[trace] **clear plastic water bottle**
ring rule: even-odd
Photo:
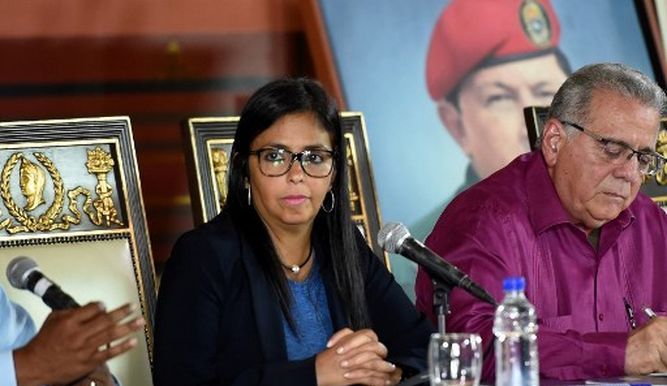
[[[525,281],[524,277],[511,277],[503,280],[503,288],[506,296],[496,310],[493,328],[493,332],[496,338],[495,344],[496,362],[496,386],[539,386],[539,367],[537,345],[537,332],[536,313],[534,307],[524,295]]]

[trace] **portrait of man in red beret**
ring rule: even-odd
[[[415,2],[400,0],[318,0],[349,110],[363,112],[367,126],[368,140],[382,219],[402,221],[416,239],[424,240],[447,204],[461,191],[504,166],[530,149],[523,113],[524,106],[549,105],[554,94],[569,73],[587,64],[599,62],[619,62],[635,68],[652,77],[656,76],[650,39],[645,34],[640,2],[628,0],[422,0]],[[412,294],[416,269],[410,261],[391,255],[391,269],[408,294]]]
[[[568,61],[559,48],[560,26],[549,0],[479,0],[475,1],[453,0],[445,7],[433,30],[426,60],[426,80],[429,93],[436,105],[441,122],[470,160],[465,182],[460,190],[500,169],[520,154],[529,151],[529,144],[523,116],[523,108],[527,106],[547,106],[558,88],[570,72]]]

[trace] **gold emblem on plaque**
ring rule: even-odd
[[[360,196],[359,192],[358,179],[356,174],[355,163],[353,157],[353,152],[350,144],[351,138],[346,137],[346,162],[348,170],[348,187],[350,204],[350,208],[352,215],[356,215],[361,214]]]
[[[656,152],[663,156],[663,157],[667,156],[667,130],[659,130],[656,146]],[[662,186],[667,185],[667,163],[662,168],[662,169],[657,172],[655,176],[655,180],[657,184]]]
[[[212,149],[211,156],[216,184],[219,194],[218,201],[221,207],[225,204],[227,193],[226,177],[228,168],[228,158],[227,154],[224,149]]]
[[[93,211],[84,205],[84,211],[88,214],[90,219],[94,224],[100,226],[103,222],[107,227],[113,223],[119,225],[123,225],[117,216],[117,212],[112,199],[112,190],[107,181],[107,175],[113,168],[115,164],[110,154],[98,147],[93,150],[87,150],[88,158],[86,165],[89,173],[94,174],[98,180],[95,190],[98,196],[92,202],[93,206],[97,211]]]
[[[95,189],[96,197],[86,188],[79,186],[67,192],[69,203],[68,208],[71,214],[62,214],[65,198],[65,191],[62,176],[54,164],[47,156],[40,152],[36,152],[32,154],[39,164],[32,161],[20,152],[13,153],[8,159],[2,170],[0,186],[0,196],[10,216],[0,222],[0,229],[5,229],[10,234],[25,232],[46,232],[56,230],[68,230],[72,224],[81,224],[81,213],[77,207],[77,199],[80,194],[84,196],[83,210],[88,216],[91,222],[98,226],[104,224],[108,227],[112,224],[123,225],[117,216],[117,212],[112,199],[112,188],[107,181],[107,174],[112,171],[115,164],[110,154],[98,147],[93,150],[88,150],[88,156],[86,166],[89,173],[97,176],[97,184]],[[22,208],[14,200],[10,187],[12,172],[19,162],[19,189],[27,202]],[[39,215],[31,215],[32,212],[46,202],[44,195],[47,180],[45,170],[51,178],[53,185],[53,201],[46,211]]]
[[[369,222],[363,199],[364,195],[361,183],[359,172],[357,154],[353,134],[351,133],[345,133],[344,136],[346,144],[346,165],[348,169],[348,184],[351,214],[352,220],[358,227],[361,233],[367,238],[370,234]]]
[[[21,165],[19,169],[20,189],[26,200],[26,204],[23,208],[27,211],[31,211],[35,209],[40,205],[45,203],[45,199],[43,197],[46,179],[44,171],[28,159],[21,157],[20,159]]]

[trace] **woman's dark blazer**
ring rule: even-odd
[[[281,310],[276,296],[258,265],[255,255],[246,240],[238,234],[229,218],[223,214],[198,228],[185,234],[178,240],[166,265],[161,281],[156,314],[154,337],[154,381],[156,386],[227,385],[316,385],[315,356],[297,361],[288,361],[282,323]],[[427,344],[433,327],[416,309],[381,262],[358,235],[367,302],[373,329],[388,348],[388,360],[405,369],[424,370]],[[334,288],[333,272],[327,263],[328,255],[315,245],[315,255],[319,260],[328,299],[329,310],[335,331],[348,326],[342,306],[346,299],[340,299]]]

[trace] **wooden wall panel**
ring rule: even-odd
[[[21,2],[0,5],[0,46],[3,56],[0,66],[0,120],[7,120],[115,115],[129,115],[132,121],[153,255],[159,269],[177,237],[193,226],[180,130],[180,124],[186,117],[237,114],[251,93],[269,80],[285,76],[314,75],[313,65],[296,0],[212,1],[124,1],[90,2],[86,0],[65,1],[56,5],[49,1]],[[102,11],[106,12],[108,19],[100,16]],[[231,9],[230,2],[241,8]],[[76,10],[73,4],[86,11]]]
[[[0,36],[20,38],[45,37],[49,38],[131,36],[159,36],[192,34],[199,35],[222,32],[229,33],[245,33],[299,31],[303,29],[300,14],[294,10],[300,0],[106,0],[102,1],[80,0],[31,0],[27,1],[0,1]]]

